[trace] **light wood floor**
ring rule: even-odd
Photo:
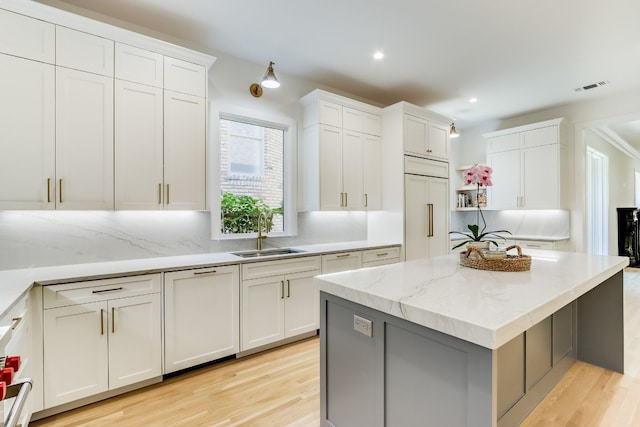
[[[297,343],[246,358],[225,362],[180,375],[153,386],[32,423],[32,427],[85,426],[285,426],[319,427],[319,339],[315,337]],[[576,363],[541,403],[522,423],[523,427],[541,427],[640,426],[640,272],[626,272],[625,277],[625,371],[623,375],[580,362]]]

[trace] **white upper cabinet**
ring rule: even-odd
[[[36,19],[15,13],[0,9],[0,52],[51,64],[55,63],[55,25]]]
[[[172,92],[165,90],[164,103],[164,174],[165,190],[164,199],[165,209],[184,210],[204,210],[206,199],[205,187],[206,161],[205,155],[206,137],[206,106],[204,98]]]
[[[571,139],[568,135],[569,127],[565,119],[558,119],[495,132],[484,136],[488,138],[487,151],[487,162],[493,169],[492,186],[488,187],[489,209],[560,209],[567,208],[569,204],[569,185],[572,173],[572,159],[568,147],[571,143]]]
[[[115,209],[162,209],[164,201],[163,154],[163,89],[120,80],[115,80]]]
[[[74,30],[64,27],[56,26],[56,65],[97,74],[114,77],[114,42],[104,38]]]
[[[206,97],[206,81],[207,77],[205,67],[185,61],[164,56],[164,88],[173,91],[192,95],[200,97]]]
[[[116,42],[115,45],[115,78],[157,87],[162,89],[164,82],[164,66],[163,55],[143,49]]]
[[[114,206],[113,151],[113,79],[99,75],[58,67],[56,78],[56,163],[57,187],[56,208],[61,209],[83,209],[112,210]]]
[[[404,145],[406,154],[413,154],[443,160],[448,160],[449,154],[449,126],[444,124],[435,122],[409,114],[404,114]]]
[[[54,201],[55,157],[55,73],[53,65],[43,63],[7,55],[0,54],[0,123],[0,209],[53,209],[55,205]]]
[[[305,210],[366,210],[381,209],[382,204],[381,159],[381,138],[382,119],[378,108],[319,90],[315,90],[301,99],[304,109],[304,134],[300,146],[303,161],[300,170],[303,175],[303,204]]]

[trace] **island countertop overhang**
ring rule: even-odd
[[[527,252],[533,258],[530,272],[498,272],[478,270],[460,266],[458,254],[353,271],[317,276],[315,282],[320,290],[386,313],[490,349],[496,349],[569,303],[577,299],[628,265],[628,259],[624,257],[592,255],[580,253],[532,250]]]

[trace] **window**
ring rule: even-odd
[[[245,118],[235,118],[221,117],[219,125],[220,133],[220,186],[221,208],[220,235],[232,235],[258,232],[258,217],[263,211],[271,220],[271,233],[283,233],[285,229],[285,141],[286,129],[272,124],[265,124]]]

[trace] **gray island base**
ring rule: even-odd
[[[507,341],[480,344],[405,319],[409,314],[406,306],[396,315],[390,301],[384,304],[376,288],[399,272],[398,280],[407,279],[407,267],[371,269],[358,277],[353,272],[319,276],[316,280],[320,288],[321,344],[321,418],[323,426],[348,427],[400,426],[497,427],[517,426],[544,397],[577,359],[622,373],[624,369],[623,310],[623,263],[612,267],[608,266],[591,277],[598,282],[587,285],[587,291],[578,283],[569,284],[575,298],[569,297],[563,286],[557,298],[545,299],[546,303],[529,317],[535,320],[529,328],[514,332],[512,327]],[[420,296],[433,291],[434,282],[428,280]],[[445,312],[434,317],[444,324]],[[571,299],[559,307],[554,306],[567,298]],[[371,279],[377,274],[385,279]],[[442,275],[440,281],[452,275]],[[344,285],[351,281],[355,286]]]

